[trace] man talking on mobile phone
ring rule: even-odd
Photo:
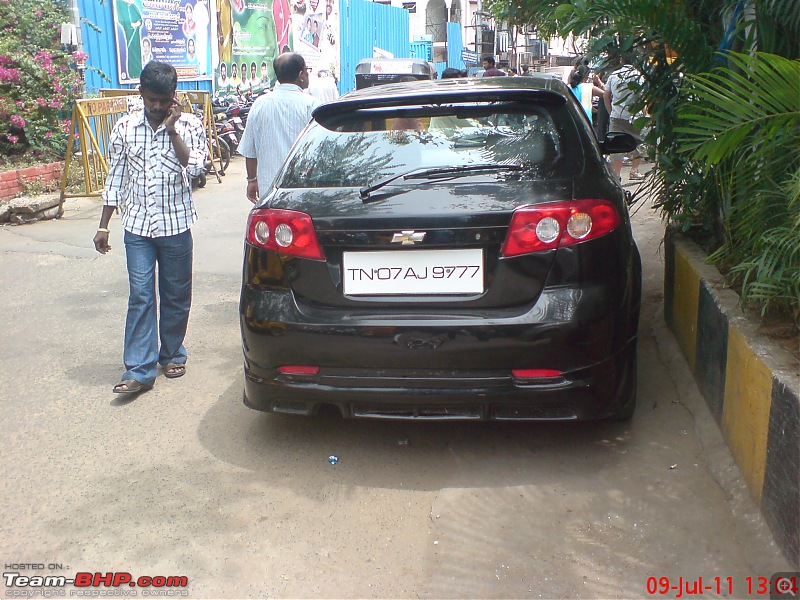
[[[206,153],[206,136],[201,121],[192,114],[184,114],[176,96],[177,74],[172,65],[151,61],[143,68],[140,78],[140,92],[145,111],[120,117],[109,136],[110,157],[109,170],[103,195],[104,204],[98,229],[93,241],[97,251],[105,255],[109,250],[109,222],[115,210],[120,206],[129,282],[129,297],[124,339],[124,375],[113,391],[120,394],[137,394],[153,387],[160,363],[166,378],[178,378],[186,373],[187,352],[183,344],[188,322],[191,301],[193,243],[190,229],[198,218],[192,199],[190,180],[204,172]],[[158,310],[156,304],[156,280],[158,292]]]

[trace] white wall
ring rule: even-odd
[[[474,14],[478,9],[478,0],[461,0],[462,6],[462,38],[466,49],[475,50],[475,39]],[[409,13],[409,29],[410,41],[414,41],[415,35],[426,35],[426,11],[429,0],[417,0],[415,13]],[[579,52],[582,46],[581,41],[575,42],[571,37],[567,39],[553,38],[548,41],[549,49],[549,54],[560,56],[571,56]],[[518,34],[514,43],[518,52],[524,52],[525,36]],[[391,0],[391,5],[402,8],[403,0]],[[448,7],[448,15],[451,4],[451,0],[445,0]]]

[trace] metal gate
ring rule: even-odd
[[[390,53],[396,58],[410,58],[409,26],[407,10],[379,4],[364,0],[342,0],[340,5],[341,13],[341,71],[339,81],[339,90],[342,94],[355,89],[355,67],[361,59],[374,57],[375,49]]]

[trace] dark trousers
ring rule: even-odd
[[[609,118],[609,114],[604,103],[601,98],[599,103],[596,117],[594,120],[595,133],[599,141],[603,141],[608,131],[610,119]]]

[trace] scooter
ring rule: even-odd
[[[233,119],[241,123],[241,119],[237,117],[224,121],[216,122],[217,132],[217,137],[226,142],[232,155],[236,153],[243,129],[242,127],[240,131]]]

